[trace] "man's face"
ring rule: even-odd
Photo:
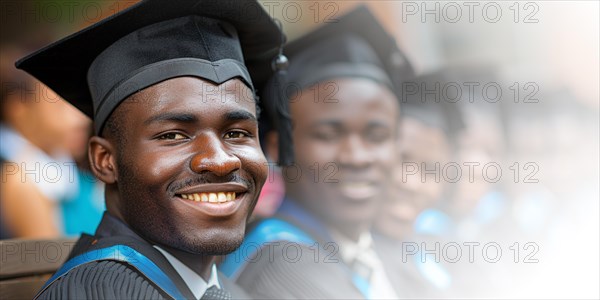
[[[493,163],[500,163],[501,153],[499,149],[503,148],[500,130],[491,120],[486,124],[483,120],[477,118],[474,125],[467,127],[459,137],[459,145],[457,153],[457,157],[461,164],[470,163],[479,163],[479,168],[474,169],[472,180],[466,180],[466,175],[457,183],[456,192],[451,200],[451,213],[460,216],[471,214],[484,196],[493,189],[493,185],[490,181],[485,179],[486,172],[481,171],[484,166]],[[494,168],[490,168],[489,176],[495,176]],[[532,139],[536,138],[529,136]]]
[[[397,239],[402,239],[412,232],[414,222],[419,214],[442,196],[444,183],[441,171],[449,156],[449,149],[446,136],[441,129],[428,126],[409,116],[402,118],[400,126],[401,134],[399,152],[401,159],[394,171],[394,182],[390,192],[390,196],[383,207],[381,217],[377,219],[377,227],[380,232]],[[434,173],[438,164],[437,171],[439,175],[437,179]],[[422,172],[427,169],[433,172]]]
[[[324,221],[337,226],[360,223],[371,222],[383,198],[386,181],[390,177],[394,155],[398,110],[397,100],[388,88],[366,79],[353,78],[334,80],[319,84],[312,88],[304,90],[300,96],[291,100],[290,108],[294,124],[293,135],[296,157],[296,166],[285,169],[283,175],[286,180],[289,193],[295,200],[303,202],[311,211],[321,217]]]
[[[117,144],[117,182],[119,198],[118,206],[121,216],[135,231],[153,242],[192,253],[209,254],[225,254],[238,247],[243,238],[247,219],[253,208],[267,175],[266,161],[259,144],[255,104],[252,92],[240,80],[231,80],[219,86],[197,78],[181,77],[162,82],[139,92],[125,101],[117,108],[122,126],[122,138],[112,142]]]

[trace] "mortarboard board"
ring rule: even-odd
[[[333,78],[356,77],[367,78],[386,85],[397,95],[402,81],[414,77],[413,68],[399,49],[394,38],[381,25],[367,7],[362,5],[347,14],[338,18],[336,22],[328,23],[305,35],[291,42],[284,47],[285,54],[290,60],[284,83],[273,77],[263,91],[262,98],[267,100],[267,111],[272,120],[270,124],[271,128],[277,128],[279,136],[279,149],[287,148],[284,153],[293,153],[291,137],[291,122],[283,122],[289,119],[288,105],[287,101],[273,101],[272,98],[281,98],[288,100],[291,95],[287,94]],[[279,163],[284,165],[289,163],[291,158],[279,154]]]
[[[239,78],[254,91],[254,87],[262,86],[272,73],[270,61],[277,55],[277,49],[282,43],[283,33],[256,0],[223,0],[219,1],[197,0],[145,0],[29,55],[16,63],[17,68],[23,69],[44,83],[62,97],[94,120],[96,133],[100,134],[104,124],[114,109],[128,96],[142,89],[171,78],[183,76],[196,76],[219,84],[233,78]]]
[[[456,85],[456,73],[450,70],[443,70],[432,73],[421,75],[409,80],[405,81],[404,92],[401,97],[401,115],[414,118],[431,127],[439,128],[447,134],[453,136],[464,127],[463,119],[459,107],[459,101],[464,100],[459,98],[460,94],[451,94],[450,89],[446,88],[449,84]],[[407,88],[410,84],[411,88]]]
[[[366,6],[361,5],[335,21],[324,25],[285,46],[284,51],[291,61],[288,69],[287,82],[305,88],[324,80],[340,77],[365,77],[388,85],[395,91],[402,81],[412,77],[414,73],[412,67],[398,47],[395,40],[383,27]]]

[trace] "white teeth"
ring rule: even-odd
[[[220,203],[225,202],[227,201],[227,197],[226,197],[225,193],[221,192],[217,194],[218,196],[218,202]]]
[[[214,203],[218,202],[218,197],[216,193],[210,193],[208,194],[209,200],[209,202]]]
[[[217,193],[205,193],[183,194],[179,194],[182,198],[190,200],[197,202],[201,202],[222,203],[227,202],[235,200],[236,196],[236,192],[219,192]]]
[[[346,197],[354,199],[364,199],[375,196],[379,191],[376,185],[368,182],[347,182],[340,185],[341,191]]]

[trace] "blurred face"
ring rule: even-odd
[[[117,164],[118,210],[123,219],[138,233],[156,243],[192,253],[216,255],[227,253],[238,247],[243,238],[247,219],[253,208],[267,175],[266,160],[259,145],[255,101],[250,90],[240,80],[231,80],[218,86],[198,78],[183,77],[168,80],[143,90],[119,105],[115,114],[119,115],[123,130],[122,137],[113,143],[118,143]],[[206,94],[208,85],[212,93]]]
[[[451,213],[457,216],[463,216],[471,213],[477,206],[482,198],[494,187],[493,183],[485,179],[483,169],[486,164],[501,164],[501,153],[504,146],[500,127],[493,119],[483,114],[470,116],[472,124],[463,131],[459,137],[459,147],[457,155],[458,160],[463,164],[467,162],[480,164],[475,169],[473,175],[473,181],[468,180],[466,175],[457,183],[456,192],[449,207]],[[487,175],[494,179],[497,174],[494,168],[490,168]],[[536,140],[538,136],[529,134],[529,140]]]
[[[370,224],[384,196],[384,187],[391,174],[395,149],[395,143],[398,113],[397,100],[388,88],[366,79],[353,78],[335,80],[304,91],[300,96],[292,100],[290,106],[294,126],[293,131],[296,159],[296,166],[285,169],[283,175],[287,183],[288,194],[326,222],[336,227],[353,226],[364,224]]]
[[[19,125],[16,125],[28,139],[43,150],[50,154],[56,153],[57,151],[66,152],[75,156],[81,156],[85,154],[87,140],[91,124],[91,120],[81,112],[71,105],[63,100],[48,88],[36,82],[35,85],[36,94],[25,94],[28,97],[27,101],[18,101],[17,105],[21,107],[18,119]]]
[[[478,169],[476,168],[473,174],[473,181],[469,181],[464,178],[458,182],[457,188],[450,207],[453,213],[460,216],[471,213],[475,209],[479,202],[493,186],[484,177],[482,170],[483,166],[489,163],[498,163],[481,145],[471,144],[467,145],[461,145],[461,146],[458,152],[458,158],[461,162],[476,163],[480,164]],[[495,174],[494,171],[490,171],[490,174]]]
[[[383,207],[381,215],[376,224],[379,231],[393,238],[402,239],[412,232],[413,224],[418,215],[442,196],[444,183],[441,175],[436,181],[435,174],[423,174],[423,170],[435,170],[435,165],[439,162],[439,171],[447,161],[449,153],[447,140],[443,131],[437,128],[430,127],[411,117],[404,117],[401,122],[401,135],[399,149],[401,163],[397,165],[394,171],[394,184],[391,189],[391,194]]]

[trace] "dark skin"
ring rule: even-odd
[[[397,240],[405,240],[412,232],[415,220],[423,210],[433,205],[442,195],[444,191],[444,183],[441,178],[437,183],[434,174],[426,174],[424,181],[421,172],[424,163],[427,170],[434,170],[436,162],[440,164],[440,168],[449,160],[449,149],[448,138],[440,128],[429,126],[419,120],[409,116],[405,116],[400,123],[401,135],[398,148],[401,161],[396,167],[394,173],[394,183],[390,188],[390,195],[383,206],[380,214],[375,223],[375,227],[380,233]],[[412,174],[414,165],[418,166],[415,174]],[[402,172],[406,172],[403,177]]]
[[[332,91],[331,85],[319,84],[319,98],[315,98],[314,90],[307,89],[298,97],[291,100],[290,109],[294,124],[293,135],[296,158],[296,167],[289,168],[283,172],[288,196],[297,201],[327,224],[351,239],[358,240],[360,234],[368,230],[384,196],[386,182],[390,177],[395,151],[395,145],[398,115],[398,101],[392,92],[386,87],[368,79],[356,78],[329,80],[339,88],[334,97],[328,97]],[[302,171],[302,176],[296,177],[298,169]],[[275,143],[271,143],[270,149],[275,150]],[[335,98],[338,103],[328,103]]]
[[[249,215],[254,207],[267,175],[267,164],[259,143],[255,101],[249,88],[236,78],[219,85],[195,77],[180,77],[167,80],[147,88],[128,98],[117,107],[111,116],[120,128],[118,136],[110,130],[104,130],[104,137],[95,136],[91,138],[89,153],[92,169],[98,178],[106,183],[106,200],[108,212],[127,224],[142,237],[168,251],[204,278],[208,279],[215,256],[229,253],[241,244]],[[200,202],[186,199],[182,195],[219,192],[236,193],[235,200],[219,203]]]

